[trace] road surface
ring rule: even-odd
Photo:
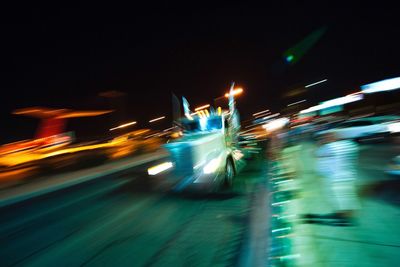
[[[0,256],[1,266],[255,266],[264,260],[256,251],[267,251],[262,242],[268,238],[267,234],[263,235],[268,220],[264,202],[258,196],[260,187],[265,186],[267,172],[265,159],[258,159],[249,163],[237,179],[231,191],[207,196],[196,196],[151,192],[142,181],[143,175],[141,171],[132,172],[121,177],[98,179],[0,209],[1,214],[0,231]],[[359,180],[364,184],[373,186],[364,198],[380,202],[380,209],[399,210],[398,182],[384,175],[383,171],[390,158],[400,152],[400,145],[391,143],[361,145]],[[377,245],[368,249],[371,253],[387,257],[388,263],[395,259],[397,248]],[[395,219],[389,214],[382,217],[387,223]],[[385,244],[388,237],[378,236],[381,243]],[[392,229],[394,236],[400,236],[398,230]],[[349,243],[348,251],[355,247],[353,243]],[[370,228],[379,231],[379,225]],[[252,257],[259,257],[258,260],[248,260]],[[338,249],[338,253],[338,257],[344,257]]]
[[[243,261],[241,257],[249,254],[242,251],[246,249],[246,236],[248,236],[250,207],[257,187],[266,180],[266,164],[262,159],[250,163],[237,178],[233,188],[228,192],[205,196],[175,195],[148,191],[142,180],[144,176],[141,172],[131,173],[121,177],[98,179],[9,206],[1,209],[0,238],[0,256],[1,266],[235,266],[239,266]]]

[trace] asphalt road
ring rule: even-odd
[[[257,187],[265,181],[266,173],[266,163],[260,159],[248,164],[241,174],[237,176],[232,190],[222,193],[205,196],[194,196],[152,192],[141,182],[142,175],[138,172],[116,178],[100,179],[49,194],[1,209],[0,236],[0,258],[1,266],[235,266],[239,266],[245,253],[249,226],[250,207]]]

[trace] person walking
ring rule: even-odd
[[[322,136],[321,145],[315,150],[317,172],[324,180],[325,187],[334,210],[333,212],[325,215],[311,214],[306,214],[304,218],[312,220],[333,220],[337,223],[351,224],[355,224],[355,215],[359,207],[358,199],[356,191],[356,168],[358,160],[358,145],[354,141],[348,140],[340,140],[335,133],[327,133]]]

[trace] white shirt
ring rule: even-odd
[[[356,163],[358,154],[358,150],[357,146],[354,142],[347,140],[341,140],[322,145],[316,150],[317,162],[317,171],[322,175],[329,179],[342,180],[351,180],[355,179],[356,175]]]

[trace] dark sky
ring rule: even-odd
[[[22,5],[4,8],[1,21],[1,86],[0,112],[1,124],[0,143],[32,136],[37,120],[9,115],[13,109],[30,106],[43,106],[88,109],[108,108],[106,100],[98,96],[99,91],[118,90],[127,93],[119,105],[124,107],[123,120],[137,120],[140,127],[146,127],[146,121],[157,116],[171,114],[171,91],[180,96],[184,95],[194,107],[206,103],[211,103],[212,99],[226,93],[232,80],[245,89],[245,93],[238,99],[238,106],[244,119],[252,113],[267,108],[277,111],[288,103],[300,99],[285,99],[281,97],[287,90],[326,78],[328,82],[311,90],[307,96],[313,101],[321,101],[357,90],[360,85],[381,79],[399,76],[400,23],[395,7],[381,4],[366,6],[360,2],[333,7],[322,1],[317,5],[304,1],[295,1],[281,6],[245,4],[208,5],[188,2],[184,5],[167,2],[126,6],[109,5],[65,6],[26,6]],[[325,26],[327,30],[320,40],[295,64],[289,65],[284,62],[283,53],[314,31]],[[112,119],[93,120],[92,128],[111,127]],[[86,125],[90,120],[84,119]]]

